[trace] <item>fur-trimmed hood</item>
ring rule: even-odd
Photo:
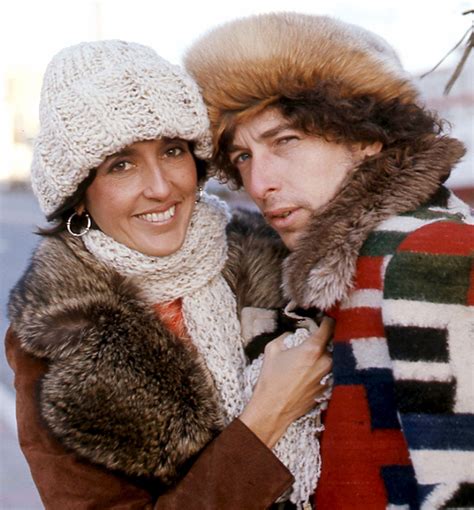
[[[416,148],[409,147],[403,152],[388,151],[365,160],[358,169],[347,177],[336,197],[322,209],[314,214],[311,223],[299,240],[295,249],[285,261],[283,283],[285,294],[299,305],[305,307],[315,307],[326,310],[345,297],[351,288],[360,249],[372,230],[389,217],[415,209],[432,198],[449,175],[453,167],[465,153],[464,145],[456,139],[432,136]]]
[[[141,296],[132,278],[125,278],[95,259],[84,247],[82,241],[64,234],[58,237],[44,239],[33,256],[30,266],[11,293],[8,311],[12,328],[25,351],[48,361],[48,370],[39,388],[41,416],[52,433],[64,446],[86,460],[132,477],[152,478],[168,484],[181,474],[187,463],[223,427],[223,418],[212,378],[200,356],[168,331]],[[228,226],[228,258],[223,274],[237,298],[237,306],[282,307],[280,264],[287,252],[277,237],[256,214],[239,213]]]

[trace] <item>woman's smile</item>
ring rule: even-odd
[[[197,184],[197,173],[196,164],[187,142],[180,139],[163,138],[154,140],[133,143],[120,152],[112,155],[99,166],[94,180],[87,189],[84,203],[85,207],[99,228],[108,236],[134,250],[150,256],[166,256],[175,253],[183,244],[195,204]]]
[[[169,223],[172,218],[174,218],[176,210],[176,203],[162,212],[158,212],[146,213],[135,216],[139,219],[151,223],[158,223],[162,224],[165,223]]]

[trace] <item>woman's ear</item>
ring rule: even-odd
[[[84,213],[86,209],[85,206],[84,202],[81,201],[81,202],[74,207],[75,212],[80,216]]]

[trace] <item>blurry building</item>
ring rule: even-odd
[[[9,69],[11,70],[1,70],[0,75],[0,154],[2,155],[0,169],[0,184],[14,184],[29,183],[29,169],[31,161],[33,141],[38,129],[38,108],[42,76],[40,72]]]
[[[451,65],[447,68],[434,71],[418,81],[419,86],[428,107],[437,110],[442,118],[447,119],[451,125],[451,135],[463,141],[467,149],[467,154],[456,168],[447,182],[448,186],[455,191],[458,196],[474,207],[474,56],[472,52],[449,95],[443,95],[443,91],[453,72],[455,66]],[[460,58],[460,53],[454,61],[458,62]]]

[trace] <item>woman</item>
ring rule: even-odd
[[[7,335],[7,355],[15,374],[20,442],[46,508],[268,508],[291,486],[293,477],[270,450],[295,420],[309,411],[325,389],[319,380],[330,371],[330,359],[323,353],[329,325],[298,347],[286,349],[281,338],[268,344],[260,375],[249,402],[242,382],[246,364],[238,317],[244,307],[272,308],[281,306],[279,264],[286,253],[274,236],[247,215],[231,219],[223,203],[202,193],[200,186],[205,178],[205,159],[211,155],[206,112],[196,86],[183,71],[161,59],[149,47],[117,41],[78,44],[57,54],[45,73],[40,110],[41,127],[35,148],[32,170],[32,186],[48,219],[55,222],[33,256],[31,264],[12,292],[9,307],[11,326]]]

